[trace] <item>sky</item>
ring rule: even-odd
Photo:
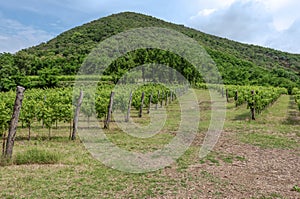
[[[194,28],[203,32],[223,37],[231,40],[268,47],[292,53],[300,54],[300,0],[159,0],[48,0],[10,0],[8,1],[0,1],[0,52],[7,52],[14,53],[20,50],[49,40],[65,31],[93,20],[113,14],[128,11],[136,12],[149,15],[171,22]]]

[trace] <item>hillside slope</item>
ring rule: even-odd
[[[53,69],[57,68],[60,74],[75,74],[83,61],[92,49],[101,41],[111,36],[127,30],[135,28],[156,26],[157,27],[171,28],[193,38],[203,46],[215,61],[221,73],[226,84],[258,84],[278,86],[282,86],[290,88],[300,85],[300,55],[296,54],[292,54],[258,46],[244,44],[203,33],[199,31],[179,25],[166,22],[150,16],[129,12],[124,12],[99,19],[72,29],[61,34],[55,38],[47,42],[18,52],[10,59],[10,55],[4,55],[0,56],[0,63],[2,67],[9,64],[18,68],[19,73],[29,75],[37,75],[39,71],[45,68]]]

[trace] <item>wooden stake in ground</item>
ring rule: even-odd
[[[22,101],[24,97],[24,94],[25,88],[18,86],[17,89],[16,93],[16,97],[13,112],[12,117],[10,123],[8,135],[6,141],[4,157],[9,158],[11,158],[12,157],[14,142],[15,139],[18,122],[20,112],[22,105]]]
[[[236,107],[238,107],[238,91],[236,91],[235,94],[234,101],[235,99]]]
[[[165,105],[166,107],[168,104],[168,99],[169,101],[168,96],[168,92],[166,92]]]
[[[129,122],[130,114],[131,107],[132,101],[132,97],[133,93],[131,90],[128,104],[127,116],[126,114],[125,122]]]
[[[252,103],[254,103],[250,105],[251,113],[251,119],[253,120],[257,119],[255,117],[255,106],[254,97],[255,93],[253,89],[251,92],[253,101]]]
[[[80,91],[80,95],[77,101],[76,110],[74,115],[73,124],[73,129],[71,137],[71,140],[75,140],[76,139],[76,135],[78,127],[78,123],[80,111],[80,109],[83,99],[83,91]]]
[[[228,89],[226,89],[226,101],[229,102],[229,98]]]
[[[152,101],[153,95],[151,92],[151,95],[149,97],[149,105],[148,103],[149,106],[148,107],[147,114],[150,114],[151,103]]]
[[[142,93],[141,100],[141,104],[139,112],[139,117],[142,117],[142,113],[144,102],[144,97],[145,95],[143,91]]]
[[[155,107],[156,111],[158,109],[158,105],[160,97],[160,91],[158,89],[157,98],[157,102]]]
[[[44,123],[44,115],[41,122],[42,122],[42,128],[44,128],[45,124]],[[44,102],[43,102],[45,105],[46,101],[47,98],[45,94],[44,98]]]
[[[162,91],[161,95],[161,99],[160,103],[161,109],[163,106],[163,102],[164,96],[164,92]]]
[[[111,118],[112,112],[113,102],[114,94],[116,93],[112,92],[111,91],[109,106],[108,105],[108,110],[107,117],[104,124],[104,129],[109,129],[109,125]]]

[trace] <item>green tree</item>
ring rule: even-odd
[[[38,72],[40,84],[40,87],[46,88],[53,88],[57,86],[58,86],[59,80],[57,76],[59,75],[59,70],[55,68],[56,69],[52,69],[47,68],[43,69]]]

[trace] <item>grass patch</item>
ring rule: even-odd
[[[13,164],[12,160],[8,158],[2,157],[4,156],[0,156],[0,166],[8,166]]]
[[[235,156],[235,159],[239,161],[245,161],[247,159],[245,157],[241,156]]]
[[[44,150],[35,148],[33,149],[31,149],[24,152],[20,152],[16,154],[14,161],[14,163],[18,165],[29,164],[54,164],[59,162],[61,158],[61,156],[57,153]]]
[[[296,191],[296,192],[300,193],[300,187],[296,185],[292,188],[292,191]]]
[[[177,171],[185,171],[191,164],[191,163],[195,157],[197,149],[196,147],[190,147],[181,157],[176,160],[178,168],[177,167]]]
[[[220,159],[224,162],[230,164],[231,164],[236,161],[245,161],[246,159],[246,158],[242,156],[238,156],[231,154],[222,154],[221,156],[220,154]]]
[[[218,165],[220,165],[219,160],[217,160],[217,159],[214,155],[208,154],[210,155],[207,155],[206,159],[212,163]]]
[[[230,154],[218,152],[210,152],[207,156],[200,160],[200,163],[203,164],[207,162],[211,163],[212,164],[216,164],[214,165],[220,166],[220,162],[225,162],[223,163],[231,164],[236,161],[245,161],[246,159],[246,158],[241,156],[237,156],[233,154]]]
[[[272,135],[256,133],[246,133],[248,134],[242,133],[244,134],[239,134],[238,136],[240,140],[241,141],[245,143],[250,144],[264,148],[272,148],[287,149],[291,149],[295,148],[300,145],[294,140],[290,138],[285,137],[276,135]]]
[[[268,196],[262,196],[256,199],[272,199],[276,198],[277,199],[281,199],[286,198],[281,195],[276,193],[272,193]],[[253,198],[251,199],[255,199],[257,198]]]

